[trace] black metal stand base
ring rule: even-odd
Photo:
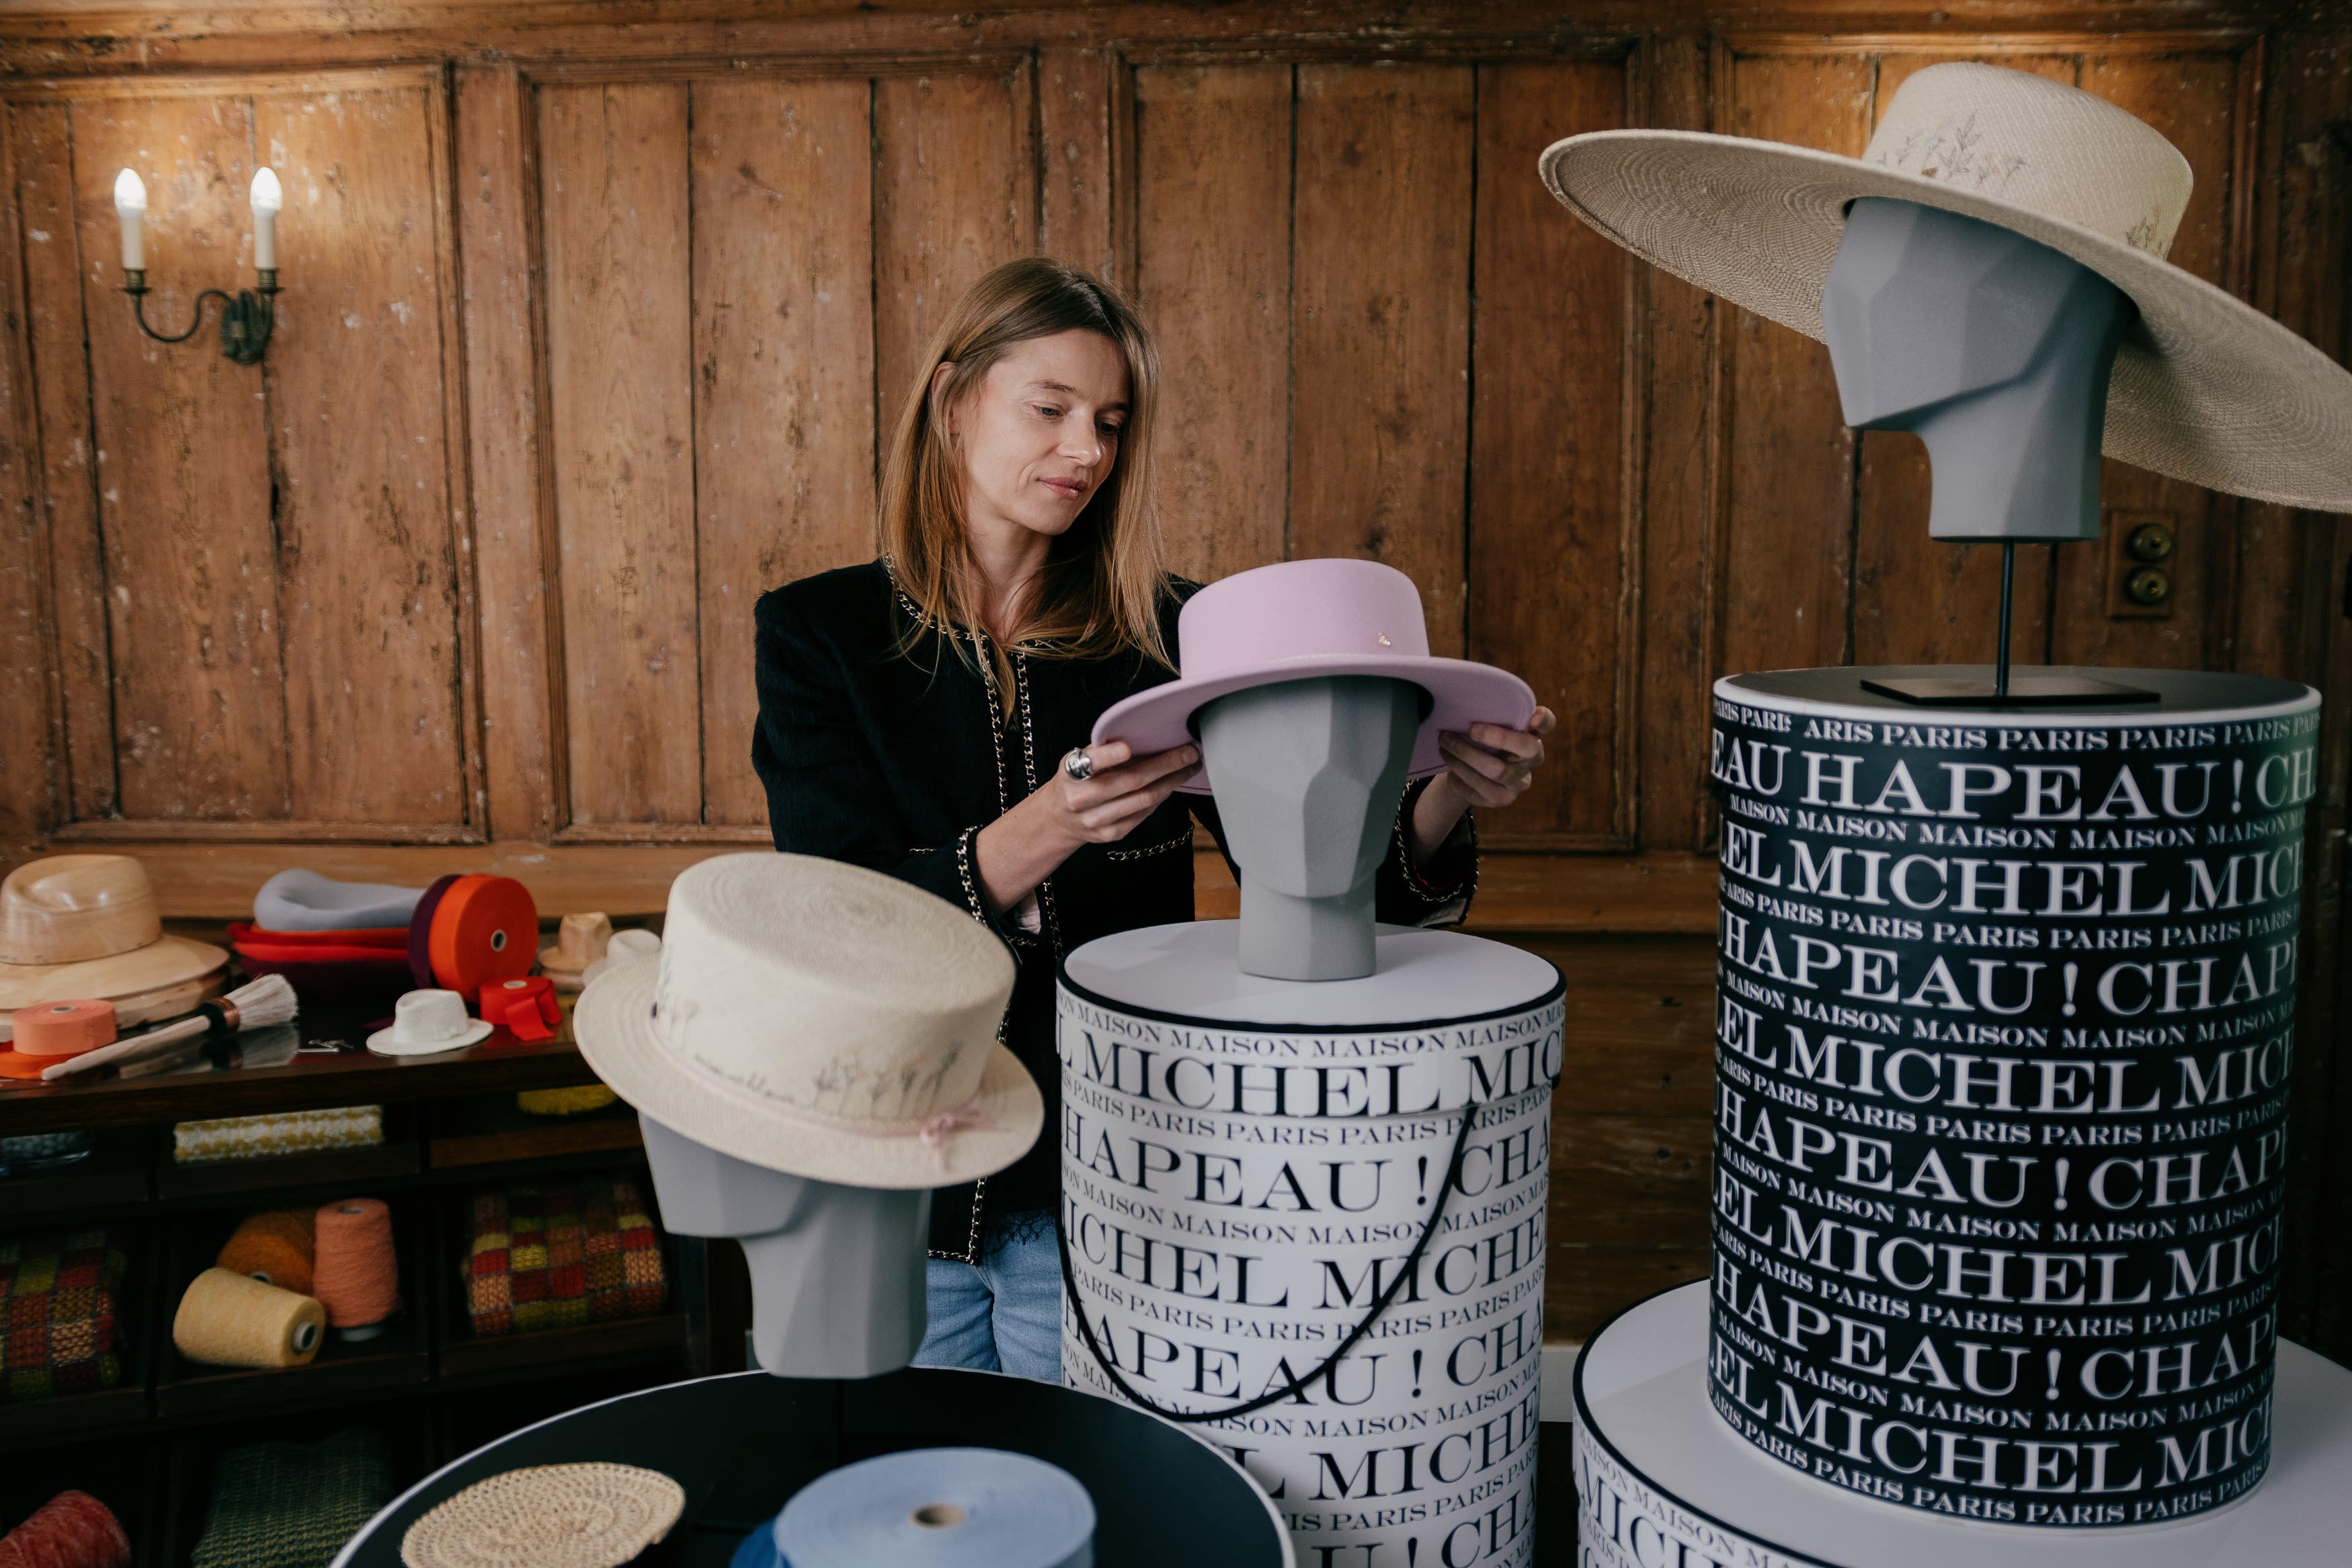
[[[2121,705],[2158,702],[2160,695],[2151,690],[2076,674],[2013,675],[2011,660],[2016,540],[2002,539],[1996,659],[1991,678],[1942,676],[1862,678],[1859,684],[1866,690],[1920,706],[2018,707]]]
[[[2084,676],[2011,674],[2002,692],[1997,681],[1981,677],[1945,676],[1880,679],[1864,677],[1859,683],[1865,689],[1912,705],[1924,706],[2020,707],[2117,705],[2158,702],[2160,694],[2149,689]]]

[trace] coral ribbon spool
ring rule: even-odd
[[[480,989],[478,1010],[482,1020],[505,1027],[516,1039],[541,1042],[555,1038],[551,1026],[561,1023],[562,1014],[551,977],[541,975],[487,983]]]
[[[112,1002],[104,1000],[80,1000],[43,1003],[18,1009],[13,1016],[13,1048],[21,1054],[56,1059],[74,1056],[114,1041],[117,1032],[116,1012]]]
[[[431,915],[427,947],[435,984],[473,1000],[484,985],[526,976],[536,958],[539,930],[536,904],[528,890],[515,879],[487,875],[459,877],[443,894]]]
[[[389,1207],[379,1198],[351,1198],[322,1206],[315,1213],[314,1293],[325,1308],[329,1322],[346,1338],[369,1337],[399,1306],[398,1274]]]

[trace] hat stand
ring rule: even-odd
[[[751,1277],[754,1316],[752,1343],[760,1366],[777,1376],[866,1379],[907,1366],[924,1335],[927,1310],[925,1239],[929,1215],[930,1191],[862,1188],[789,1175],[721,1154],[641,1113],[640,1124],[664,1224],[674,1234],[739,1240]]]
[[[1532,1552],[1550,1087],[1559,1070],[1563,1006],[1559,973],[1538,956],[1454,932],[1375,924],[1375,890],[1422,716],[1418,687],[1386,676],[1344,675],[1271,683],[1222,697],[1200,710],[1200,736],[1223,843],[1241,873],[1241,918],[1137,928],[1085,944],[1065,958],[1059,988],[1066,1301],[1062,1371],[1074,1386],[1157,1413],[1235,1454],[1285,1510],[1298,1563],[1526,1564]],[[1297,1508],[1333,1475],[1379,1479],[1376,1508]]]
[[[1371,975],[1375,968],[1373,877],[1387,846],[1420,720],[1421,692],[1406,682],[1378,676],[1331,676],[1276,683],[1235,693],[1205,705],[1197,716],[1204,759],[1216,784],[1220,827],[1241,873],[1241,967],[1248,974],[1293,981],[1342,979]]]
[[[1855,202],[1822,293],[1822,320],[1848,424],[1859,429],[1906,429],[1920,434],[1931,455],[1930,537],[2002,545],[1998,640],[1990,675],[1935,674],[1867,679],[1866,688],[1913,705],[2029,706],[2154,702],[2154,691],[2076,672],[2046,671],[2012,679],[2010,652],[2016,544],[2096,539],[2099,534],[2099,477],[2109,371],[2132,312],[2128,298],[2098,274],[2022,235],[1990,223],[1906,202],[1870,197]]]
[[[2352,1457],[2352,1376],[2279,1340],[2277,1315],[2305,810],[2316,787],[2319,694],[2294,682],[2197,671],[2007,671],[2011,591],[2004,570],[2000,656],[1990,670],[1885,666],[1731,674],[1715,684],[1709,772],[1722,814],[1712,1276],[1633,1307],[1589,1341],[1577,1370],[1577,1472],[1592,1568],[1688,1559],[1836,1568],[1878,1563],[2160,1568],[2340,1557],[2340,1479]],[[2126,306],[2104,280],[1999,227],[1899,203],[1859,201],[1823,294],[1823,320],[1849,423],[1917,430],[1932,455],[1936,537],[2018,543],[2096,538],[2103,400]],[[2228,1178],[2143,1182],[2195,1169]]]

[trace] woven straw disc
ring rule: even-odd
[[[686,1496],[680,1485],[658,1471],[620,1464],[582,1463],[518,1469],[481,1480],[436,1507],[411,1526],[402,1542],[402,1558],[408,1568],[619,1568],[667,1533],[682,1513]]]

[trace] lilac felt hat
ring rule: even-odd
[[[1408,777],[1433,776],[1445,768],[1436,742],[1440,731],[1465,731],[1475,722],[1523,728],[1534,715],[1535,695],[1519,677],[1492,666],[1431,655],[1418,589],[1404,573],[1376,561],[1327,558],[1278,563],[1229,576],[1200,591],[1181,610],[1178,627],[1180,678],[1133,695],[1105,711],[1091,732],[1094,745],[1123,740],[1139,756],[1192,742],[1195,711],[1213,700],[1241,690],[1293,680],[1355,674],[1399,678],[1421,688],[1430,699],[1414,746]],[[1209,794],[1214,783],[1203,773],[1181,789]]]

